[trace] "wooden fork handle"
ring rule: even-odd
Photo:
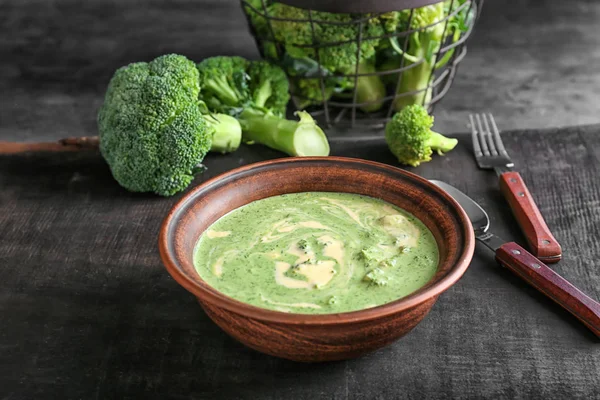
[[[518,172],[507,172],[500,175],[500,188],[504,196],[508,202],[521,228],[525,235],[532,253],[539,259],[547,263],[552,263],[557,262],[561,259],[562,251],[561,247],[550,231],[534,200],[526,186],[522,178]]]
[[[503,244],[496,252],[496,258],[502,265],[515,273],[531,285],[576,317],[588,327],[596,336],[600,337],[600,304],[586,295],[523,248],[514,242]]]

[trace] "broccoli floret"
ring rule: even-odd
[[[319,79],[300,79],[293,85],[294,89],[294,93],[299,95],[297,98],[298,107],[303,108],[316,104],[320,104],[330,99],[335,90],[335,85],[332,85],[329,80],[324,80],[324,86],[322,89],[321,83]]]
[[[325,156],[329,154],[329,146],[326,136],[307,112],[296,112],[301,121],[293,121],[282,118],[284,103],[288,98],[287,86],[283,80],[284,74],[279,67],[272,65],[268,67],[261,62],[250,62],[238,57],[213,57],[200,62],[197,67],[200,72],[200,97],[212,111],[225,113],[236,117],[241,124],[243,138],[246,142],[262,144],[293,156]]]
[[[372,263],[378,263],[382,261],[385,257],[383,250],[378,247],[374,246],[372,247],[365,248],[360,251],[360,257],[369,264]]]
[[[296,102],[299,108],[304,108],[310,105],[317,104],[321,104],[325,101],[329,100],[334,94],[340,94],[347,90],[354,87],[354,82],[351,78],[339,76],[332,76],[333,72],[321,66],[313,59],[307,56],[305,52],[301,49],[293,47],[288,47],[288,51],[284,53],[282,65],[291,77],[300,77],[300,79],[292,79],[292,86]],[[323,89],[321,85],[321,77],[323,77]]]
[[[272,64],[266,61],[255,61],[250,63],[248,70],[248,74],[250,79],[249,86],[254,106],[267,109],[277,116],[281,117],[285,116],[287,105],[290,99],[289,92],[289,83],[284,71],[279,67]]]
[[[208,106],[212,110],[236,116],[246,108],[254,108],[280,116],[285,115],[286,107],[289,100],[289,85],[286,75],[281,68],[266,61],[249,61],[241,57],[233,56],[219,56],[206,59],[198,64],[199,77],[201,90],[200,97]]]
[[[299,248],[304,251],[307,252],[309,251],[311,246],[310,245],[309,241],[306,239],[300,239],[297,244],[298,248]]]
[[[457,139],[449,138],[431,130],[434,120],[423,106],[415,104],[407,106],[397,113],[394,116],[387,124],[385,130],[385,135],[387,143],[392,153],[397,157],[399,162],[416,167],[422,162],[426,162],[431,160],[432,151],[436,150],[440,155],[453,149],[457,143]]]
[[[384,260],[380,262],[379,266],[387,268],[393,268],[397,267],[400,260],[399,256],[395,256]]]
[[[248,105],[251,100],[249,85],[250,78],[246,71],[249,66],[249,62],[245,58],[234,56],[229,57],[214,57],[208,58],[198,64],[200,92],[200,99],[203,100],[212,111],[234,115],[240,112],[242,108]]]
[[[275,18],[271,20],[271,24],[275,38],[279,42],[283,43],[286,48],[294,45],[313,45],[313,27],[314,29],[314,37],[318,39],[322,36],[323,24],[310,24],[309,19],[308,10],[286,5],[275,1],[268,9],[269,15]],[[313,20],[321,20],[326,13],[315,11],[312,12]],[[314,57],[313,49],[305,48],[309,57]]]
[[[128,65],[117,70],[109,83],[104,102],[99,111],[98,120],[101,153],[118,183],[130,191],[139,192],[152,192],[165,196],[172,195],[186,188],[193,179],[199,165],[211,147],[213,135],[221,141],[227,137],[232,144],[240,140],[240,126],[232,121],[223,121],[219,115],[209,118],[203,114],[197,99],[199,91],[198,74],[194,63],[183,56],[171,54],[159,57],[149,63],[141,62]],[[220,152],[236,146],[230,146],[226,149],[216,148]]]
[[[388,279],[383,270],[379,268],[375,268],[371,270],[363,277],[363,280],[371,283],[378,286],[383,286],[387,285],[388,281]]]
[[[312,12],[312,25],[309,19],[308,10],[298,8],[275,2],[269,9],[270,15],[283,20],[273,20],[272,25],[275,38],[284,44],[287,52],[298,58],[298,53],[318,61],[323,68],[338,73],[353,75],[358,69],[359,74],[374,72],[373,59],[379,39],[361,40],[360,53],[357,58],[359,27],[359,23],[352,23],[358,18],[368,18],[368,14],[360,15],[320,12]],[[359,76],[356,83],[356,102],[361,103],[368,103],[360,107],[364,111],[369,112],[378,110],[382,104],[382,100],[385,95],[385,87],[377,75]],[[373,17],[366,23],[362,33],[363,38],[377,37],[388,31],[393,31],[397,23],[397,18],[386,14],[385,20]],[[314,45],[317,40],[321,44],[316,55],[314,49],[306,46]],[[327,45],[335,42],[347,42],[337,45]],[[305,96],[311,98],[319,100],[317,96]],[[328,97],[331,93],[326,92],[324,97]],[[293,19],[301,21],[290,21],[285,19]],[[327,85],[327,90],[332,86]]]
[[[284,271],[284,276],[294,279],[304,281],[308,281],[308,278],[304,275],[299,272],[299,270],[298,266],[292,266],[292,268],[288,269],[285,273]]]

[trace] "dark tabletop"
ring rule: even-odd
[[[441,297],[428,316],[413,331],[393,345],[359,359],[343,362],[309,365],[277,359],[249,350],[223,333],[203,312],[192,295],[179,286],[162,267],[157,248],[157,234],[163,217],[180,196],[166,198],[128,193],[117,185],[100,156],[94,153],[0,157],[0,399],[190,399],[243,398],[247,399],[478,398],[600,399],[600,342],[574,318],[495,263],[493,255],[486,248],[477,246],[473,262],[464,277]],[[600,229],[600,125],[573,129],[506,133],[505,142],[555,236],[562,245],[565,259],[552,267],[592,297],[600,299],[600,269],[598,243]],[[477,170],[471,155],[469,137],[462,135],[455,151],[412,170],[422,176],[452,182],[482,204],[490,214],[493,230],[506,239],[525,242],[499,190],[494,173]],[[259,146],[243,146],[236,154],[208,156],[208,170],[195,184],[233,167],[282,155]],[[395,164],[382,139],[333,141],[332,153]]]

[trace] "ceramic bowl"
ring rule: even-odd
[[[240,167],[210,180],[193,189],[174,206],[164,221],[160,232],[159,243],[161,257],[168,271],[178,283],[195,296],[208,316],[229,335],[251,348],[275,356],[298,361],[313,362],[353,358],[387,345],[408,333],[426,316],[440,295],[456,282],[463,275],[471,260],[474,249],[474,233],[464,210],[447,194],[427,180],[409,172],[387,165],[363,160],[338,157],[307,157],[278,159]],[[215,290],[200,278],[193,264],[193,250],[201,234],[215,221],[228,212],[253,201],[282,194],[309,191],[356,193],[382,199],[415,215],[432,231],[438,244],[440,257],[436,274],[425,286],[408,296],[380,306],[354,312],[314,315],[287,313],[260,308],[237,301]]]

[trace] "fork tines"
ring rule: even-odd
[[[505,159],[506,163],[511,163],[510,158],[501,140],[500,133],[492,113],[483,113],[481,114],[470,114],[469,117],[472,133],[472,138],[475,155],[477,160],[481,167],[490,167],[488,162],[498,158]]]

